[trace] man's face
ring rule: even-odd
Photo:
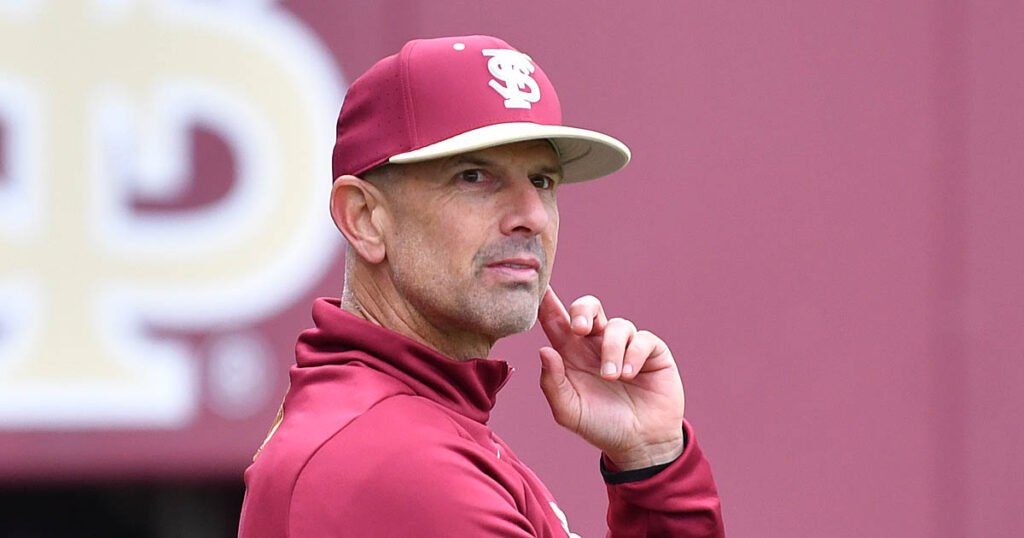
[[[406,166],[386,191],[391,222],[386,233],[386,260],[399,295],[421,318],[443,332],[467,332],[496,339],[529,329],[536,320],[538,306],[549,280],[557,243],[558,217],[556,190],[562,177],[560,162],[547,141],[529,141],[479,150],[451,157]]]

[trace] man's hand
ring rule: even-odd
[[[602,450],[607,458],[620,470],[631,470],[671,462],[683,451],[682,423],[684,408],[684,393],[676,364],[666,344],[651,332],[637,330],[631,321],[620,318],[608,319],[600,302],[591,295],[575,300],[567,311],[550,286],[540,305],[538,319],[552,346],[539,349],[542,368],[540,383],[556,421]]]

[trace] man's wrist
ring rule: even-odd
[[[621,471],[628,471],[656,466],[672,462],[680,456],[685,448],[685,439],[682,437],[656,445],[646,446],[632,451],[616,454],[605,452],[604,456],[611,465]]]
[[[649,467],[624,471],[615,471],[609,470],[606,466],[603,456],[600,460],[600,471],[606,484],[613,485],[642,481],[653,477],[672,464],[675,461]]]
[[[606,453],[602,454],[600,461],[601,474],[607,483],[614,484],[639,481],[653,476],[673,463],[681,457],[687,446],[689,441],[686,429],[682,427],[680,440],[674,443],[670,442],[669,448],[661,452],[655,450],[653,454],[646,455],[643,459],[625,459],[617,460]],[[606,462],[612,466],[611,470]]]

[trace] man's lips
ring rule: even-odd
[[[518,257],[514,258],[506,258],[490,263],[485,266],[489,273],[500,280],[512,282],[525,283],[531,283],[536,281],[540,272],[541,264],[537,258],[529,257]]]
[[[529,257],[517,257],[515,258],[508,258],[500,260],[487,264],[487,268],[502,269],[506,269],[516,271],[528,271],[539,272],[541,265],[537,258]]]

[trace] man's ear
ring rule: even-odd
[[[352,175],[344,175],[336,179],[333,186],[330,203],[330,209],[333,220],[350,245],[362,259],[374,265],[385,260],[386,252],[381,215],[374,217],[374,213],[384,211],[382,193],[374,185],[367,181]]]

